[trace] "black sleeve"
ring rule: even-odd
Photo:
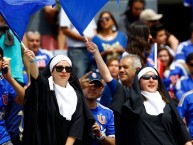
[[[127,101],[129,96],[130,90],[130,89],[125,87],[117,81],[116,82],[116,92],[117,93],[113,94],[112,104],[111,102],[110,108],[114,111],[116,111],[116,112],[121,114],[122,110],[121,112],[123,104]]]

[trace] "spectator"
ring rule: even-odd
[[[185,123],[186,123],[190,134],[193,139],[193,121],[192,110],[193,112],[192,108],[193,109],[192,105],[193,105],[192,101],[193,97],[193,90],[189,90],[191,91],[186,92],[182,97],[178,105],[178,111],[182,119],[185,119]]]
[[[93,129],[93,133],[96,138],[92,145],[115,145],[115,137],[114,120],[114,116],[112,110],[109,110],[111,109],[105,107],[99,103],[97,101],[97,97],[98,99],[101,95],[104,87],[102,81],[100,74],[93,72],[88,76],[89,82],[90,85],[89,85],[83,90],[86,101],[91,111],[94,116],[96,121],[92,128]],[[85,82],[84,80],[80,79],[80,84],[82,81]]]
[[[120,58],[120,55],[125,51],[127,43],[127,38],[125,34],[123,32],[119,31],[118,30],[118,26],[115,19],[111,13],[107,11],[103,11],[99,16],[99,18],[97,22],[97,33],[92,39],[92,41],[96,43],[99,47],[99,50],[105,62],[109,59],[113,57],[118,58],[116,59]],[[91,59],[93,66],[94,64],[95,69],[97,69],[96,64],[93,58],[92,54],[89,53],[90,61]]]
[[[119,68],[119,63],[118,59],[114,58],[112,58],[108,60],[107,63],[106,63],[109,70],[111,74],[111,75],[113,78],[118,80]]]
[[[32,77],[31,80],[31,86],[27,89],[26,94],[26,101],[24,107],[24,130],[23,143],[27,145],[62,145],[83,144],[87,144],[86,140],[90,138],[89,132],[91,128],[94,123],[94,119],[91,113],[88,109],[84,103],[83,96],[79,83],[74,75],[72,79],[72,63],[70,59],[66,56],[62,55],[58,55],[54,57],[50,62],[45,69],[43,73],[39,73],[37,65],[35,59],[35,54],[30,50],[26,50],[25,53],[27,57],[30,62],[31,71],[30,72]],[[85,127],[88,130],[84,130]],[[84,135],[87,135],[85,139]]]
[[[159,72],[159,73],[163,73],[163,77],[162,79],[165,86],[169,93],[172,98],[172,99],[176,100],[176,98],[174,94],[174,90],[173,90],[176,84],[177,80],[181,78],[183,76],[187,76],[187,72],[185,68],[184,68],[182,64],[173,61],[174,59],[174,57],[172,56],[167,48],[161,48],[159,49],[158,50],[158,58],[162,64],[163,66],[163,72]]]
[[[123,53],[123,56],[128,53],[130,54],[134,54],[140,57],[140,58],[142,65],[143,66],[150,65],[154,65],[153,58],[148,57],[150,56],[151,49],[150,48],[150,40],[152,37],[150,33],[149,27],[144,23],[140,21],[135,21],[130,27],[128,31],[128,42],[126,52]]]
[[[0,81],[1,87],[0,86],[1,96],[1,103],[0,110],[1,108],[0,115],[0,144],[5,145],[3,144],[9,145],[13,145],[11,141],[11,138],[7,129],[7,125],[4,117],[5,117],[6,111],[8,104],[9,103],[14,101],[22,106],[25,92],[24,88],[13,78],[12,78],[10,70],[9,61],[5,59],[3,59],[3,51],[1,47],[0,48],[0,63],[1,77]],[[16,121],[15,128],[18,128],[17,123]]]
[[[29,79],[29,65],[26,60],[24,54],[23,56],[23,51],[21,47],[21,45],[18,39],[17,39],[9,28],[2,16],[0,15],[0,36],[1,34],[0,41],[0,45],[3,50],[4,56],[5,57],[9,59],[10,59],[10,65],[12,77],[23,87],[24,87],[23,68],[23,64],[26,69],[27,75],[28,76],[27,78]],[[12,101],[10,101],[7,107],[7,110],[5,115],[5,119],[7,127],[7,129],[11,137],[13,144],[16,145],[21,144],[20,137],[20,132],[19,127],[22,117],[23,116],[19,115],[22,110],[22,106],[18,105],[16,102]],[[28,86],[30,82],[29,83],[25,85]]]
[[[119,81],[126,87],[131,87],[136,70],[139,70],[137,69],[141,68],[141,63],[139,57],[135,55],[130,54],[121,58],[119,64]],[[112,101],[112,93],[108,85],[105,85],[105,87],[101,97],[100,102],[101,104],[107,107],[109,107]],[[113,77],[112,74],[111,76]],[[109,70],[110,72],[110,69]]]
[[[28,48],[34,52],[36,57],[36,61],[39,69],[41,70],[44,69],[49,62],[50,60],[53,56],[52,52],[49,51],[41,48],[40,44],[41,36],[39,32],[37,31],[28,31],[26,34],[26,36],[28,44]]]
[[[187,56],[186,61],[186,63],[188,67],[189,73],[187,76],[182,77],[177,81],[175,91],[177,99],[180,100],[184,93],[188,92],[189,91],[193,88],[193,53],[191,53]]]
[[[157,43],[157,47],[160,48],[167,48],[172,56],[174,57],[175,56],[175,52],[167,45],[167,40],[166,31],[163,25],[164,24],[158,23],[151,27],[150,31],[152,38],[152,47],[154,47],[154,43]]]
[[[123,17],[124,15],[124,20],[123,20],[125,25],[126,31],[127,32],[128,32],[130,25],[134,22],[139,20],[140,13],[144,10],[145,6],[145,0],[129,0],[125,11],[122,15]]]
[[[178,62],[182,63],[185,67],[187,67],[186,64],[186,57],[191,53],[193,53],[193,22],[192,22],[189,27],[190,38],[187,40],[183,42],[181,42],[177,48],[175,60]]]
[[[78,32],[72,24],[63,10],[64,9],[61,9],[60,14],[60,28],[66,36],[66,41],[68,49],[68,56],[71,60],[73,65],[73,74],[74,74],[79,78],[83,76],[87,72],[91,69],[91,66],[86,48],[84,41],[85,41],[85,38],[78,33]],[[92,38],[95,34],[96,25],[94,20],[91,21],[91,22],[85,30],[83,35],[89,38]]]
[[[146,9],[142,11],[140,15],[140,20],[146,23],[149,27],[151,30],[151,27],[159,23],[160,23],[160,19],[164,16],[161,14],[157,14],[154,10],[150,9]],[[179,41],[174,35],[170,33],[166,30],[167,41],[166,39],[167,45],[169,45],[171,47],[174,52],[176,52],[176,49],[179,43]]]
[[[87,42],[87,47],[89,52],[93,53],[94,57],[95,58],[100,72],[105,82],[106,82],[113,92],[113,102],[111,107],[114,112],[115,118],[115,128],[119,128],[118,137],[116,133],[116,143],[123,145],[147,145],[151,144],[155,145],[164,144],[174,144],[191,145],[191,138],[186,128],[177,111],[177,110],[165,88],[158,73],[154,68],[150,67],[146,67],[138,70],[134,78],[133,84],[131,89],[123,87],[120,83],[112,78],[102,58],[101,57],[96,45],[91,42]],[[124,135],[128,133],[129,137]]]

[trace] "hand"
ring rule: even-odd
[[[85,75],[79,79],[80,84],[82,89],[84,89],[90,86],[93,86],[95,84],[91,84],[89,83],[90,81],[88,77],[91,73],[92,75],[92,71],[89,72]]]
[[[92,43],[94,42],[89,41],[87,42],[86,43],[87,49],[90,53],[95,54],[98,50],[98,46],[97,48],[96,44]]]
[[[118,46],[114,49],[116,53],[123,53],[125,51],[123,47],[119,45],[120,46]]]
[[[95,122],[93,126],[92,127],[93,132],[96,137],[100,138],[102,136],[102,132],[100,130],[100,126]]]
[[[35,55],[34,52],[28,49],[26,50],[24,50],[24,55],[25,53],[26,57],[29,61],[33,61],[35,59]]]
[[[5,59],[4,59],[2,63],[2,68],[5,68],[6,69],[6,73],[3,73],[3,71],[2,71],[3,77],[7,80],[11,80],[12,78],[12,76],[10,70],[10,64],[9,60]]]

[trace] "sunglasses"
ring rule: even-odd
[[[72,71],[72,67],[68,66],[63,67],[65,66],[55,66],[56,72],[62,72],[65,68],[65,70],[67,73],[71,73]]]
[[[158,80],[158,76],[156,75],[143,75],[141,78],[145,80],[149,80],[151,78],[154,80]]]
[[[99,18],[99,22],[103,22],[106,21],[107,22],[112,18],[108,17],[104,17],[100,19]]]

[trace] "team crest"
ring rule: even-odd
[[[101,124],[105,124],[106,122],[106,117],[101,114],[99,115],[97,115],[98,120]]]
[[[4,105],[7,105],[8,103],[8,95],[2,95],[2,97]]]

